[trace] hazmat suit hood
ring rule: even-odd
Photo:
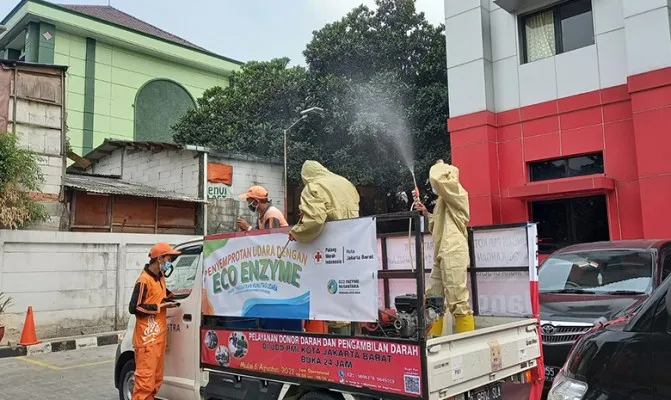
[[[319,179],[331,174],[331,172],[321,164],[319,162],[311,160],[304,161],[301,171],[301,177],[304,185],[317,181]]]

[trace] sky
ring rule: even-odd
[[[112,6],[160,28],[216,53],[241,61],[258,60],[267,60],[280,57],[289,57],[293,64],[304,64],[302,52],[312,36],[312,32],[321,28],[327,23],[340,19],[350,10],[360,4],[374,6],[374,0],[169,0],[109,0]],[[444,23],[444,0],[417,0],[417,8],[425,13],[427,18],[432,24]],[[108,0],[55,0],[59,4],[87,4],[108,5]],[[0,21],[20,0],[0,0]]]

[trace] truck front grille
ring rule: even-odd
[[[546,323],[541,326],[542,339],[543,343],[560,344],[573,343],[583,334],[589,330],[592,326],[555,326]],[[549,326],[553,328],[553,329],[547,327]]]

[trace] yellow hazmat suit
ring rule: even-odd
[[[303,165],[301,172],[302,180],[305,186],[301,194],[299,209],[302,214],[302,219],[291,229],[290,233],[296,241],[305,243],[313,240],[320,235],[324,227],[325,222],[359,217],[359,195],[354,185],[343,177],[333,173],[316,161],[306,160]]]
[[[296,241],[304,243],[312,241],[321,234],[326,222],[359,217],[359,195],[354,185],[343,177],[333,173],[316,161],[306,160],[303,165],[301,172],[302,180],[305,186],[301,194],[299,209],[302,214],[301,220],[291,229],[290,234]],[[328,330],[332,333],[349,334],[350,321],[328,321]],[[306,321],[306,331],[311,331],[307,328],[309,324],[316,325],[321,321]]]
[[[469,220],[469,205],[468,194],[459,181],[459,171],[457,167],[442,163],[436,163],[429,171],[430,184],[438,196],[433,214],[429,216],[429,226],[434,242],[434,265],[429,279],[427,295],[444,296],[447,303],[448,309],[455,319],[455,329],[457,333],[474,330],[474,322],[471,308],[469,304],[469,294],[467,286],[467,269],[470,264],[467,227]]]

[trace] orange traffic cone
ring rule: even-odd
[[[32,306],[29,306],[27,312],[22,332],[21,339],[18,345],[27,346],[33,345],[41,343],[37,339],[36,334]]]

